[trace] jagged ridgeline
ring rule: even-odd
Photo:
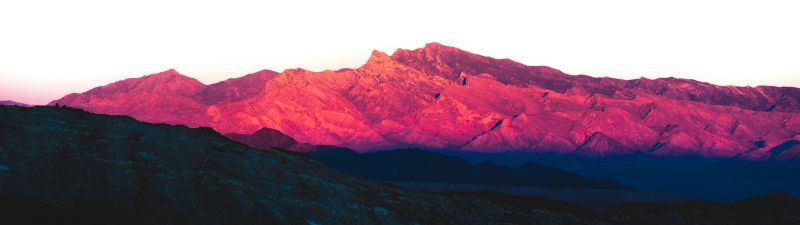
[[[279,73],[266,70],[208,85],[174,70],[123,80],[65,96],[52,102],[97,113],[130,116],[140,121],[210,127],[221,133],[251,134],[265,128],[274,129],[301,143],[346,147],[361,152],[396,149],[411,146],[427,149],[443,149],[464,152],[507,152],[554,153],[587,156],[606,156],[640,154],[659,156],[696,156],[760,161],[800,159],[800,146],[792,144],[800,139],[800,88],[760,86],[754,87],[720,86],[688,79],[670,78],[626,80],[570,74],[545,66],[530,66],[507,59],[490,58],[435,42],[413,50],[399,49],[390,55],[374,50],[365,64],[357,68],[314,72],[301,69],[288,69]]]
[[[19,224],[44,223],[151,224],[484,224],[505,223],[528,224],[597,224],[603,221],[543,210],[523,210],[461,195],[441,195],[407,191],[381,184],[364,181],[339,173],[303,156],[281,151],[259,151],[229,140],[208,128],[191,129],[184,126],[142,123],[125,116],[98,115],[66,107],[32,107],[0,106],[0,194],[3,198],[2,209],[10,215],[5,221],[21,220]]]

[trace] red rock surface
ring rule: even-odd
[[[208,87],[204,88],[202,92],[197,95],[200,101],[208,105],[211,105],[223,102],[228,102],[237,101],[250,98],[263,92],[264,84],[279,74],[277,72],[269,70],[263,70],[238,78],[232,78],[224,81],[209,85]]]
[[[60,104],[80,108],[93,112],[116,115],[127,115],[142,121],[175,124],[182,124],[193,127],[204,125],[207,120],[205,113],[207,106],[197,100],[193,97],[202,92],[206,86],[195,79],[179,74],[176,70],[171,69],[166,71],[137,78],[130,78],[107,85],[95,88],[80,94],[70,94],[49,104]]]
[[[774,156],[771,149],[800,136],[800,89],[787,87],[748,87],[718,86],[692,80],[674,78],[625,80],[568,75],[549,67],[523,65],[507,59],[493,59],[435,43],[416,50],[397,49],[391,56],[374,50],[367,63],[359,68],[317,72],[293,69],[277,74],[265,71],[207,86],[172,70],[139,78],[128,79],[79,94],[72,94],[51,103],[68,105],[99,113],[128,115],[143,121],[211,127],[222,133],[252,133],[265,128],[275,129],[302,143],[344,146],[363,151],[413,146],[426,148],[492,152],[507,151],[557,152],[590,155],[603,155],[639,152],[657,155],[697,155],[711,157],[734,157],[757,160],[779,157],[797,157],[796,149],[790,149]]]

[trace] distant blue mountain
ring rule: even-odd
[[[31,105],[23,103],[16,102],[14,101],[6,100],[4,101],[0,101],[0,105],[11,106],[20,106],[27,107],[31,106]]]
[[[478,163],[490,160],[498,164],[512,167],[533,162],[555,167],[589,176],[606,177],[640,191],[679,195],[685,198],[724,202],[760,196],[776,192],[786,192],[800,197],[800,163],[796,161],[746,161],[731,159],[717,159],[698,157],[659,157],[633,154],[629,155],[609,156],[600,158],[553,154],[517,153],[468,153],[451,151],[439,153],[461,158],[471,163]],[[794,141],[775,148],[779,150],[795,146]]]
[[[474,165],[460,158],[417,149],[404,149],[360,154],[349,149],[326,146],[321,146],[312,151],[305,154],[324,163],[330,167],[358,177],[374,180],[474,184],[509,185],[537,187],[552,187],[602,189],[628,189],[628,188],[608,178],[589,177],[566,171],[558,168],[537,163],[528,163],[514,167],[502,166],[489,161]]]

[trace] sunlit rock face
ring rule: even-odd
[[[800,154],[789,141],[796,140],[800,132],[800,89],[787,87],[748,87],[718,86],[693,80],[672,78],[624,80],[565,74],[558,70],[544,66],[527,66],[508,59],[494,59],[436,43],[414,50],[397,49],[391,56],[375,50],[364,65],[358,68],[316,72],[293,68],[280,73],[264,71],[210,85],[206,85],[171,70],[139,78],[132,78],[93,89],[82,94],[72,94],[51,103],[76,107],[99,113],[129,115],[142,121],[210,127],[222,133],[250,134],[264,128],[276,129],[301,143],[343,146],[363,151],[408,147],[490,152],[515,151],[567,153],[595,156],[634,153],[680,156],[733,157],[756,160],[796,158]]]

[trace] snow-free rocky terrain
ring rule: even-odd
[[[279,73],[267,70],[209,85],[171,70],[101,86],[83,93],[68,95],[51,103],[80,108],[97,113],[131,116],[140,121],[210,127],[221,133],[251,134],[264,128],[277,130],[301,143],[347,147],[359,151],[383,150],[404,147],[490,152],[518,151],[531,152],[550,152],[596,156],[614,154],[641,153],[653,155],[722,157],[754,160],[794,159],[800,156],[800,88],[763,86],[753,87],[720,86],[693,80],[670,78],[625,80],[566,74],[547,66],[527,66],[508,59],[494,59],[436,43],[430,43],[419,49],[411,50],[398,49],[391,56],[375,50],[366,63],[358,68],[316,72],[293,68]]]

